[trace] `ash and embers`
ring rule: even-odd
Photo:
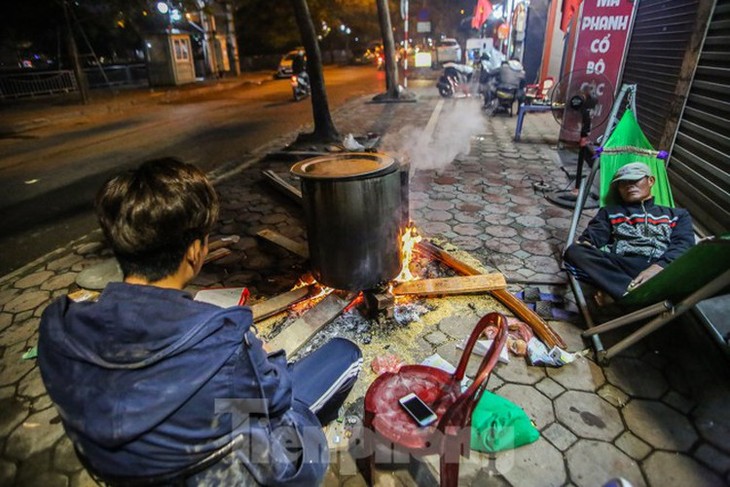
[[[403,296],[396,298],[391,319],[383,311],[373,318],[367,318],[363,303],[340,315],[313,336],[299,352],[290,358],[294,360],[301,358],[333,338],[338,337],[346,338],[361,345],[370,345],[373,341],[386,342],[390,336],[420,322],[422,316],[434,310],[436,306],[427,299]],[[270,340],[315,305],[323,296],[316,299],[310,299],[291,308],[284,316],[274,320],[268,320],[258,326],[265,341]],[[415,252],[410,262],[410,270],[416,278],[422,279],[453,276],[455,271]],[[390,348],[387,344],[383,348]]]

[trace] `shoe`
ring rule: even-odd
[[[598,289],[594,295],[594,300],[599,307],[604,307],[611,304],[615,302],[613,298],[609,295]]]
[[[557,306],[562,306],[565,301],[563,296],[542,292],[536,287],[527,287],[523,290],[512,294],[526,303],[534,303],[538,301],[548,301],[553,303]]]

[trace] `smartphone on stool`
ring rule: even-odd
[[[399,402],[409,415],[421,426],[426,426],[436,421],[437,417],[434,411],[426,404],[414,393],[410,393],[399,399]]]

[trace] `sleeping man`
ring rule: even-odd
[[[606,294],[615,301],[632,289],[644,283],[685,252],[695,243],[691,218],[687,210],[656,205],[650,192],[656,180],[648,166],[640,161],[622,166],[615,174],[611,183],[611,190],[616,192],[621,204],[602,207],[575,243],[566,249],[564,257],[566,269],[578,279],[597,288],[596,300],[600,306],[607,302]]]

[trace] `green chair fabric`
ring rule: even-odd
[[[715,279],[730,268],[730,232],[718,238],[702,242],[692,248],[669,265],[664,270],[642,285],[634,289],[619,300],[620,305],[637,306],[653,304],[667,299],[674,303],[678,302],[708,283]]]
[[[656,152],[642,131],[633,112],[627,109],[604,145],[600,158],[600,206],[618,203],[617,198],[610,186],[611,180],[616,171],[624,165],[633,162],[644,162],[650,167],[657,181],[651,191],[657,204],[665,206],[674,207],[674,203],[663,160],[656,158]]]

